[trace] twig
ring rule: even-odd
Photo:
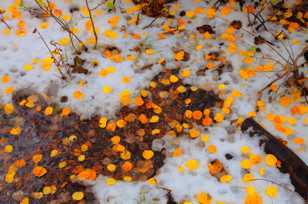
[[[285,185],[275,182],[275,181],[264,178],[254,178],[256,179],[251,179],[248,181],[264,181],[275,184],[279,186],[284,188],[285,189],[290,192],[294,192],[293,193],[295,192],[289,188]]]
[[[273,84],[286,76],[290,73],[287,69],[283,74],[277,77],[269,83],[263,88],[259,91],[258,92],[259,95],[261,95],[263,91],[265,91],[267,89]]]
[[[103,1],[99,3],[94,7],[89,10],[93,11],[97,9],[101,6],[105,4],[105,1]]]
[[[264,38],[265,44],[265,45],[269,47],[285,64],[283,64],[277,60],[273,59],[272,60],[279,64],[284,68],[280,71],[286,70],[285,71],[282,75],[280,75],[272,81],[259,91],[258,92],[259,96],[261,96],[262,92],[268,88],[273,84],[278,81],[289,76],[289,74],[293,74],[293,76],[292,76],[295,80],[296,81],[299,77],[299,70],[300,66],[298,65],[298,61],[300,57],[302,57],[305,51],[308,50],[308,46],[304,47],[302,51],[295,58],[292,48],[290,49],[285,45],[283,41],[280,42],[286,51],[288,55],[288,58],[284,57],[277,49],[274,44],[269,41],[265,39]],[[262,15],[257,14],[260,16],[255,16],[255,19],[258,19],[261,23],[261,20],[265,24],[266,22],[262,16]],[[248,30],[244,28],[240,28],[249,34],[254,37],[257,35]],[[265,27],[266,31],[270,33],[271,34],[274,39],[275,35],[269,30]],[[228,23],[230,23],[227,19],[221,18],[220,19]],[[306,94],[308,91],[304,90],[305,101],[307,98]],[[300,84],[297,83],[296,85],[298,88],[302,88]],[[269,57],[266,58],[270,59]]]
[[[59,48],[58,43],[54,41],[50,41],[50,44],[54,46],[55,48],[56,49],[52,52],[58,54],[60,58],[57,63],[58,63],[58,66],[61,67],[65,68],[65,73],[71,80],[72,78],[71,74],[71,70],[70,68],[65,61],[65,57],[64,56],[61,48]],[[67,60],[67,55],[66,58]]]
[[[135,25],[139,25],[140,19],[140,11],[137,15],[137,19],[136,20]]]
[[[298,60],[302,57],[306,50],[308,50],[308,46],[305,46],[302,51],[293,59],[292,60],[291,68],[286,65],[286,70],[283,74],[279,76],[268,84],[263,88],[259,91],[258,90],[258,94],[262,94],[262,92],[268,88],[273,84],[281,79],[286,77],[291,73],[293,73],[293,75],[295,78],[299,76],[296,76],[298,69]],[[306,95],[305,96],[306,98]]]
[[[261,58],[260,56],[261,59],[270,60],[282,66],[283,68],[284,65],[278,60],[274,59],[274,58],[263,55],[262,56]]]
[[[270,48],[277,54],[287,63],[292,66],[297,67],[297,63],[294,60],[295,57],[293,51],[291,47],[291,51],[289,50],[283,41],[279,41],[282,45],[286,51],[288,53],[289,59],[287,59],[282,56],[276,49],[272,47],[273,45],[273,44],[266,40],[265,41]],[[267,32],[269,32],[274,39],[275,37],[275,36],[271,31],[267,29],[266,25],[265,25],[267,22],[263,17],[261,14],[265,7],[263,6],[260,11],[257,12],[257,14],[252,14],[255,16],[255,20],[258,20],[261,24],[257,27],[256,31],[261,26],[263,26]],[[289,60],[290,58],[291,62],[289,62]]]
[[[11,28],[9,24],[2,18],[4,17],[1,17],[0,20],[10,31],[11,29]]]
[[[155,17],[149,24],[142,28],[145,29],[146,29],[152,26],[155,21],[159,19],[159,15],[158,17]]]
[[[265,44],[270,48],[284,61],[288,64],[291,65],[291,63],[283,56],[278,52],[280,51],[278,51],[273,47],[272,43],[268,42],[270,41],[265,40]],[[243,30],[254,37],[255,37],[257,36],[253,33],[249,31],[244,28],[240,28]]]
[[[212,5],[214,6],[217,11],[221,5],[222,6],[224,3],[220,0],[216,0],[216,2]]]
[[[304,54],[308,49],[308,45],[307,44],[297,56],[295,59],[296,64],[297,62],[299,59],[299,58],[303,56]]]
[[[87,48],[86,47],[82,40],[73,32],[71,30],[68,24],[62,19],[54,15],[52,9],[50,9],[48,5],[50,5],[50,4],[49,0],[46,0],[47,4],[47,6],[45,7],[37,0],[35,0],[35,2],[39,7],[39,8],[54,19],[61,27],[61,28],[69,33],[71,40],[73,36],[79,43],[80,43],[83,48]],[[72,39],[71,42],[72,45],[75,49],[77,51],[73,41]]]
[[[35,33],[37,32],[40,38],[44,44],[45,46],[48,50],[52,57],[52,58],[56,58],[55,57],[52,51],[49,47],[46,41],[41,34],[37,29],[36,29],[32,32]]]
[[[260,24],[256,27],[256,31],[260,30],[259,29],[260,27],[261,29],[262,25],[267,32],[268,30],[265,24],[266,22],[262,16],[261,15],[261,14],[257,15],[256,16],[256,17]]]
[[[73,38],[71,33],[69,31],[68,33],[70,40],[71,44],[75,51],[77,51],[77,49],[73,41]]]
[[[265,40],[266,43],[265,44],[269,47],[280,57],[281,57],[281,59],[285,61],[287,64],[291,65],[291,64],[288,59],[286,59],[282,54],[281,55],[279,51],[274,48],[271,44],[266,41]]]
[[[49,47],[46,41],[39,31],[36,29],[32,32],[35,33],[37,32],[40,38],[44,44],[45,46],[48,50],[52,57],[58,70],[61,75],[62,79],[65,79],[66,81],[66,77],[65,75],[62,71],[60,67],[61,67],[59,61],[58,63],[57,59],[50,48]]]
[[[11,30],[11,28],[7,22],[5,20],[3,16],[3,15],[5,12],[5,10],[0,9],[0,20],[7,28]]]
[[[93,18],[92,13],[89,7],[88,0],[85,0],[87,9],[88,11],[91,23],[93,32],[95,38],[95,42],[94,49],[98,48],[97,47],[98,40],[98,36],[96,30]]]

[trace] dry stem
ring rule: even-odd
[[[73,41],[73,37],[80,43],[83,48],[86,48],[85,44],[83,42],[75,33],[71,31],[70,27],[64,20],[59,17],[55,16],[52,10],[49,6],[50,5],[50,1],[48,0],[46,0],[47,4],[46,6],[42,5],[38,0],[35,0],[35,2],[39,7],[39,8],[53,18],[61,27],[61,28],[67,32],[68,32],[71,42],[72,45],[76,52],[77,50],[76,46],[75,46]]]
[[[9,24],[4,20],[3,13],[5,13],[5,11],[0,9],[0,20],[10,31],[11,29],[11,28]]]
[[[89,14],[90,19],[92,27],[92,29],[95,39],[95,43],[94,47],[96,50],[98,42],[98,37],[95,26],[91,10],[89,7],[89,5],[88,0],[85,0],[87,9]]]
[[[66,80],[67,78],[63,72],[62,72],[61,68],[61,64],[57,59],[52,51],[49,47],[46,41],[39,31],[36,29],[35,28],[34,33],[37,32],[40,38],[48,50],[51,55],[52,59],[53,59],[56,66],[61,76],[61,78]]]

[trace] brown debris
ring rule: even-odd
[[[235,20],[230,23],[230,24],[233,28],[237,30],[241,29],[242,25],[242,22],[238,20]]]
[[[210,174],[219,180],[222,176],[227,175],[227,173],[222,163],[222,162],[217,159],[216,159],[212,160],[212,161],[208,163],[208,169]]]
[[[74,59],[74,63],[75,64],[71,65],[72,71],[72,73],[76,73],[85,74],[85,75],[89,73],[89,71],[85,68],[82,66],[84,65],[86,61],[78,56],[75,56]]]
[[[178,0],[133,0],[134,3],[143,5],[142,12],[142,14],[146,15],[150,17],[157,17],[161,16],[170,17],[168,13],[168,11],[167,4],[170,3],[177,1]]]
[[[268,16],[269,21],[279,23],[284,22],[288,22],[282,25],[287,28],[288,28],[288,26],[292,24],[296,24],[300,27],[306,29],[308,24],[308,12],[307,14],[308,6],[308,2],[306,1],[300,1],[296,3],[290,7],[283,1],[280,1],[280,2],[272,6],[272,12],[269,17]]]
[[[201,26],[200,26],[196,28],[199,32],[203,34],[204,33],[208,32],[210,34],[215,34],[215,32],[211,25],[206,24]]]

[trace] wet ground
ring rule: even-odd
[[[198,123],[206,127],[215,123],[213,116],[216,109],[222,106],[222,102],[214,92],[200,89],[183,83],[177,75],[177,70],[166,70],[157,75],[150,83],[149,88],[142,90],[134,102],[136,107],[123,106],[119,111],[115,119],[109,119],[99,116],[95,116],[90,119],[83,120],[75,113],[65,113],[55,104],[48,104],[46,98],[28,90],[22,90],[15,93],[13,97],[14,105],[14,110],[11,114],[1,112],[0,129],[0,160],[2,168],[0,170],[0,203],[15,203],[31,201],[30,203],[96,203],[93,193],[82,183],[96,179],[99,174],[121,180],[143,181],[155,176],[159,169],[164,163],[165,156],[164,149],[157,151],[152,149],[152,142],[166,135],[180,136],[185,128],[192,128],[194,123]],[[191,110],[192,117],[187,115],[186,109]]]

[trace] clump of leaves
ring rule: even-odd
[[[249,4],[249,5],[253,4],[255,6],[253,7],[258,7],[261,1],[262,2],[267,0],[237,0],[235,1],[239,6],[241,10],[242,10],[244,6]],[[214,3],[214,7],[217,9],[222,6],[228,3],[230,1],[228,0],[216,0]]]
[[[298,27],[307,28],[308,26],[308,2],[306,1],[299,1],[295,3],[291,6],[287,5],[285,1],[273,1],[276,3],[272,3],[272,7],[271,14],[269,18],[270,21],[274,22],[281,23],[285,28],[290,29],[293,27]]]
[[[177,1],[178,0],[133,0],[134,3],[137,4],[143,5],[142,10],[142,14],[152,17],[157,17],[162,16],[169,17],[167,4]]]

